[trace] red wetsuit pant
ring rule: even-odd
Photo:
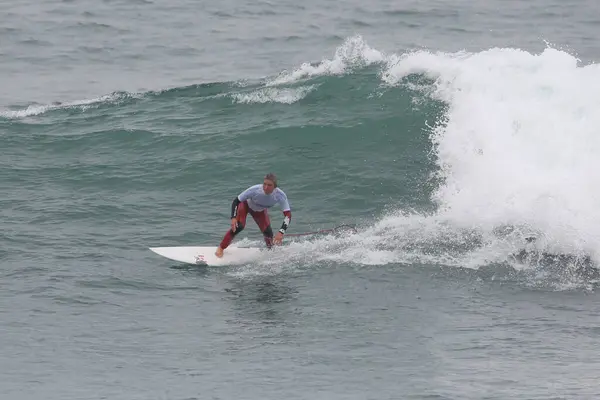
[[[254,211],[248,206],[247,201],[239,203],[237,210],[237,228],[235,233],[230,230],[226,233],[219,246],[223,249],[226,249],[231,243],[234,237],[244,229],[248,213],[252,216],[254,220],[263,234],[266,245],[270,248],[272,246],[273,232],[270,224],[270,220],[266,209],[261,211]]]

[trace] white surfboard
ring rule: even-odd
[[[260,255],[263,249],[255,248],[229,247],[225,249],[223,257],[219,258],[215,256],[216,247],[188,246],[176,246],[172,247],[154,247],[149,249],[155,253],[169,259],[189,264],[215,266],[238,265],[256,260]]]

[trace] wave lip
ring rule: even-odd
[[[141,94],[122,92],[115,92],[110,94],[101,96],[96,98],[72,101],[73,102],[55,102],[51,104],[38,104],[30,105],[25,108],[17,110],[8,110],[0,111],[0,117],[8,119],[18,119],[43,114],[50,111],[65,109],[73,109],[75,108],[84,111],[90,108],[98,107],[108,103],[117,104],[127,99],[140,97]]]
[[[247,93],[233,93],[231,96],[235,102],[248,104],[257,103],[274,103],[291,104],[303,99],[318,86],[316,85],[311,85],[307,86],[302,86],[294,88],[282,88],[270,87],[264,88]]]
[[[298,68],[292,71],[284,71],[275,78],[267,82],[267,86],[273,86],[293,83],[303,79],[317,76],[330,75],[340,75],[346,73],[349,69],[367,66],[375,63],[379,63],[385,61],[386,57],[383,53],[369,46],[361,36],[355,36],[347,39],[341,46],[337,48],[332,59],[325,59],[316,64],[304,63]]]

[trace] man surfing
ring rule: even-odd
[[[282,190],[277,187],[277,178],[275,174],[269,173],[264,178],[262,185],[258,184],[250,187],[244,191],[233,200],[231,214],[231,228],[225,235],[214,254],[218,257],[222,257],[224,251],[230,244],[235,236],[244,229],[246,222],[247,215],[249,212],[263,234],[266,245],[269,249],[274,244],[278,245],[282,243],[284,235],[291,221],[291,211],[286,194]],[[279,205],[284,215],[284,219],[281,227],[274,238],[267,210],[275,205]]]

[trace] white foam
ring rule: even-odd
[[[502,224],[521,224],[543,232],[556,250],[596,252],[600,246],[600,187],[596,184],[600,178],[600,136],[596,133],[600,122],[598,93],[600,89],[600,67],[596,65],[580,66],[577,59],[568,53],[549,48],[538,55],[515,49],[493,49],[479,53],[436,54],[420,51],[392,59],[381,77],[386,83],[396,85],[411,73],[421,73],[435,80],[432,95],[450,105],[444,123],[439,125],[432,132],[444,183],[434,195],[440,206],[440,214],[457,226],[478,228],[488,231]]]
[[[455,248],[472,246],[472,242],[478,239],[469,232],[459,232],[439,217],[414,214],[395,213],[384,217],[369,227],[364,227],[357,233],[334,236],[317,236],[309,240],[288,241],[287,245],[259,261],[260,266],[256,268],[249,266],[232,272],[238,276],[280,273],[287,270],[294,270],[332,263],[337,264],[349,264],[357,266],[395,264],[431,263],[458,266],[464,266],[469,252]],[[443,249],[433,251],[437,246]]]

